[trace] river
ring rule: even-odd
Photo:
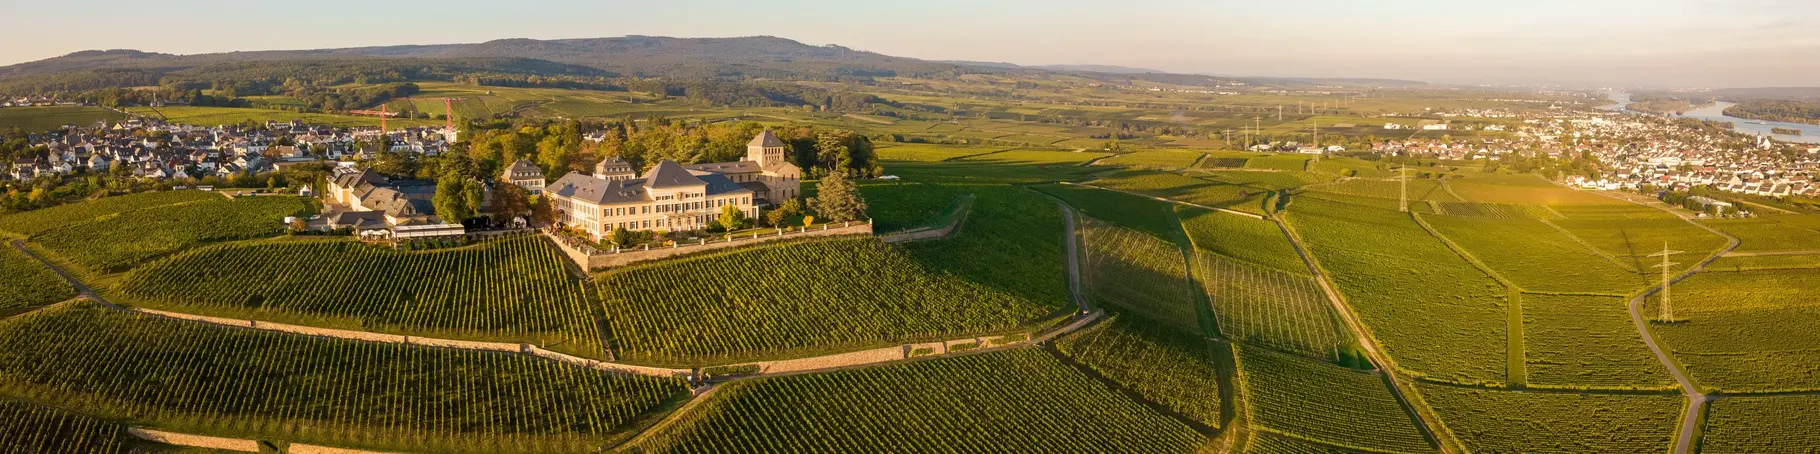
[[[1768,135],[1784,142],[1820,143],[1820,125],[1768,121],[1750,120],[1728,116],[1723,113],[1724,109],[1737,104],[1728,102],[1716,102],[1714,105],[1689,111],[1676,117],[1694,118],[1705,120],[1725,121],[1733,123],[1737,132],[1755,135]],[[1617,111],[1629,111],[1625,107],[1631,102],[1629,93],[1612,91],[1607,94],[1618,104],[1600,108]],[[1771,128],[1797,129],[1803,132],[1801,136],[1772,133]]]

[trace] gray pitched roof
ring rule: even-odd
[[[645,187],[653,189],[659,189],[702,185],[706,184],[702,179],[697,177],[674,161],[665,160],[660,163],[644,176],[643,182]]]
[[[585,175],[577,172],[571,172],[544,189],[548,193],[601,205],[613,205],[640,202],[649,200],[643,180],[626,180],[610,181]]]
[[[717,196],[732,193],[752,193],[752,191],[732,181],[723,175],[717,174],[710,174],[697,177],[706,184],[706,195],[711,196]]]
[[[767,129],[748,143],[748,147],[784,147],[787,145],[773,134],[770,130]]]
[[[756,161],[742,161],[711,163],[703,163],[684,166],[687,170],[720,173],[755,173],[762,170]]]

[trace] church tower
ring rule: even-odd
[[[762,168],[768,168],[774,165],[790,162],[786,155],[787,145],[773,134],[770,130],[767,129],[748,143],[748,152],[744,160],[756,162]]]

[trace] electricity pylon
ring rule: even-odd
[[[1683,253],[1682,251],[1673,251],[1668,248],[1668,242],[1664,240],[1664,248],[1662,252],[1650,255],[1649,257],[1662,257],[1663,263],[1655,266],[1662,269],[1662,279],[1660,312],[1658,322],[1669,323],[1674,321],[1670,297],[1670,272],[1673,266],[1678,264],[1669,261],[1670,256]]]

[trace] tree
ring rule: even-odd
[[[469,179],[465,179],[463,191],[463,196],[469,217],[475,217],[480,215],[485,206],[485,190],[484,186],[480,181]]]
[[[615,227],[609,234],[607,239],[611,243],[618,246],[625,246],[629,244],[631,237],[630,231],[623,227]]]
[[[520,186],[509,184],[499,184],[488,212],[501,221],[522,216],[529,216],[533,214],[529,192]]]
[[[775,208],[766,213],[766,219],[770,225],[781,227],[789,218],[801,213],[802,208],[801,205],[796,199],[789,199]]]
[[[844,172],[832,172],[817,184],[818,197],[810,199],[810,207],[819,215],[831,222],[846,222],[864,218],[867,207],[859,193],[856,184],[846,178]]]
[[[721,210],[718,221],[721,226],[729,231],[742,229],[748,227],[749,221],[744,212],[735,205],[724,205]]]
[[[465,191],[467,186],[461,177],[450,175],[439,180],[434,194],[432,198],[432,205],[436,211],[436,215],[446,222],[457,222],[472,217],[472,208],[468,205]]]

